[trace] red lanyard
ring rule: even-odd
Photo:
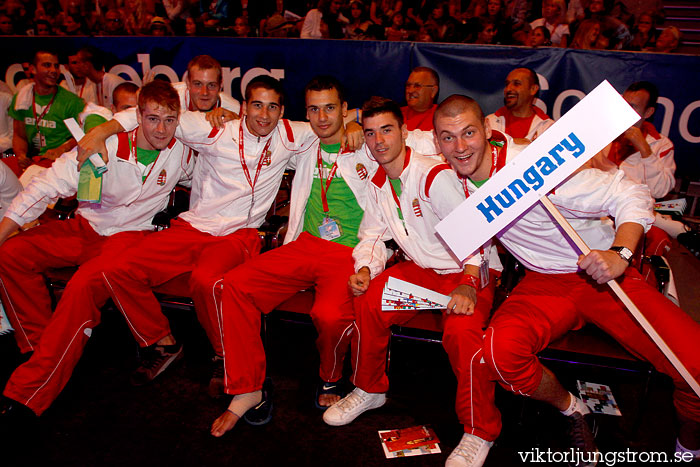
[[[322,203],[323,205],[323,209],[325,213],[329,212],[329,208],[327,200],[327,194],[332,180],[337,170],[337,160],[334,162],[330,172],[329,173],[328,177],[324,182],[323,173],[323,163],[321,155],[321,146],[319,142],[317,158],[317,162],[318,166],[321,192]]]
[[[32,95],[33,100],[32,104],[32,108],[36,127],[38,132],[41,132],[39,123],[48,112],[56,96],[58,91],[56,91],[51,98],[51,99],[40,115],[37,118],[36,109],[36,102],[35,98],[36,94],[34,92]]]
[[[138,165],[137,149],[136,144],[138,127],[133,131],[133,135],[131,141],[130,140],[132,154]],[[150,169],[146,175],[142,180],[142,184],[146,181],[152,172],[160,155],[160,150],[152,164]]]
[[[263,150],[259,160],[254,179],[252,179],[245,160],[244,151],[244,143],[243,126],[245,122],[241,120],[239,128],[239,154],[241,163],[246,179],[252,190],[252,196],[254,200],[254,192],[256,183],[262,167],[265,156],[269,148],[272,137],[269,138]]]

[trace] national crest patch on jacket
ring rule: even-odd
[[[368,172],[366,168],[363,164],[359,163],[356,166],[356,170],[361,180],[365,180],[368,176]]]
[[[163,186],[166,184],[167,178],[167,174],[165,169],[162,169],[157,179],[157,182],[156,182],[159,186]]]
[[[419,201],[417,198],[414,198],[413,202],[412,200],[412,205],[414,213],[416,216],[417,217],[422,217],[422,212]]]
[[[261,165],[266,167],[271,165],[271,151],[269,150],[267,150],[263,156],[263,158],[261,162]]]

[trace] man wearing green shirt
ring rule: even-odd
[[[86,105],[81,98],[57,85],[59,77],[59,60],[57,54],[51,51],[39,50],[35,54],[30,68],[34,74],[34,84],[22,89],[13,99],[8,112],[14,120],[13,148],[17,157],[19,165],[23,170],[33,163],[32,158],[41,165],[47,167],[59,156],[75,147],[76,142],[62,121],[67,118],[77,118]]]
[[[324,409],[341,398],[338,383],[342,375],[343,360],[353,333],[354,319],[352,296],[347,286],[347,278],[354,272],[352,254],[367,198],[366,184],[378,166],[364,147],[354,153],[341,149],[341,139],[344,133],[343,121],[348,111],[341,84],[334,77],[318,76],[307,85],[305,91],[307,117],[319,140],[297,156],[296,171],[292,189],[289,225],[284,245],[246,262],[224,276],[221,313],[222,336],[224,345],[225,391],[235,396],[228,410],[213,423],[212,434],[218,437],[229,431],[246,411],[266,402],[262,389],[265,376],[265,354],[259,332],[261,316],[301,290],[314,288],[315,298],[310,314],[319,334],[317,345],[320,355],[320,378],[316,404]],[[261,424],[269,421],[269,413],[267,417],[245,418],[250,424]]]

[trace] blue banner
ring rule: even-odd
[[[304,119],[303,88],[310,78],[319,73],[334,74],[346,85],[350,107],[360,106],[370,95],[380,95],[404,102],[404,83],[412,67],[422,65],[434,68],[441,77],[440,99],[456,92],[470,95],[480,102],[487,114],[502,106],[503,83],[509,71],[520,66],[532,67],[541,77],[541,89],[538,104],[553,118],[558,118],[606,78],[620,93],[633,81],[647,80],[656,84],[660,91],[660,104],[653,121],[658,130],[669,136],[676,146],[677,173],[695,178],[700,177],[700,165],[694,159],[700,145],[700,87],[696,84],[700,73],[700,60],[698,56],[600,51],[582,51],[553,48],[535,49],[516,47],[478,46],[457,44],[357,41],[332,41],[289,39],[184,38],[135,37],[55,38],[13,37],[2,39],[4,53],[0,59],[0,69],[11,88],[23,77],[21,62],[30,60],[32,51],[41,46],[57,48],[65,56],[88,44],[96,46],[107,54],[107,69],[139,84],[146,73],[152,71],[174,81],[181,79],[188,61],[195,55],[208,54],[218,59],[224,68],[223,89],[240,101],[246,84],[255,76],[265,73],[283,80],[287,96],[285,116],[295,119]]]

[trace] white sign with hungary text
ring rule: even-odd
[[[437,232],[461,262],[563,181],[577,169],[638,120],[639,116],[607,81],[603,81],[575,106],[459,206],[436,226]]]

